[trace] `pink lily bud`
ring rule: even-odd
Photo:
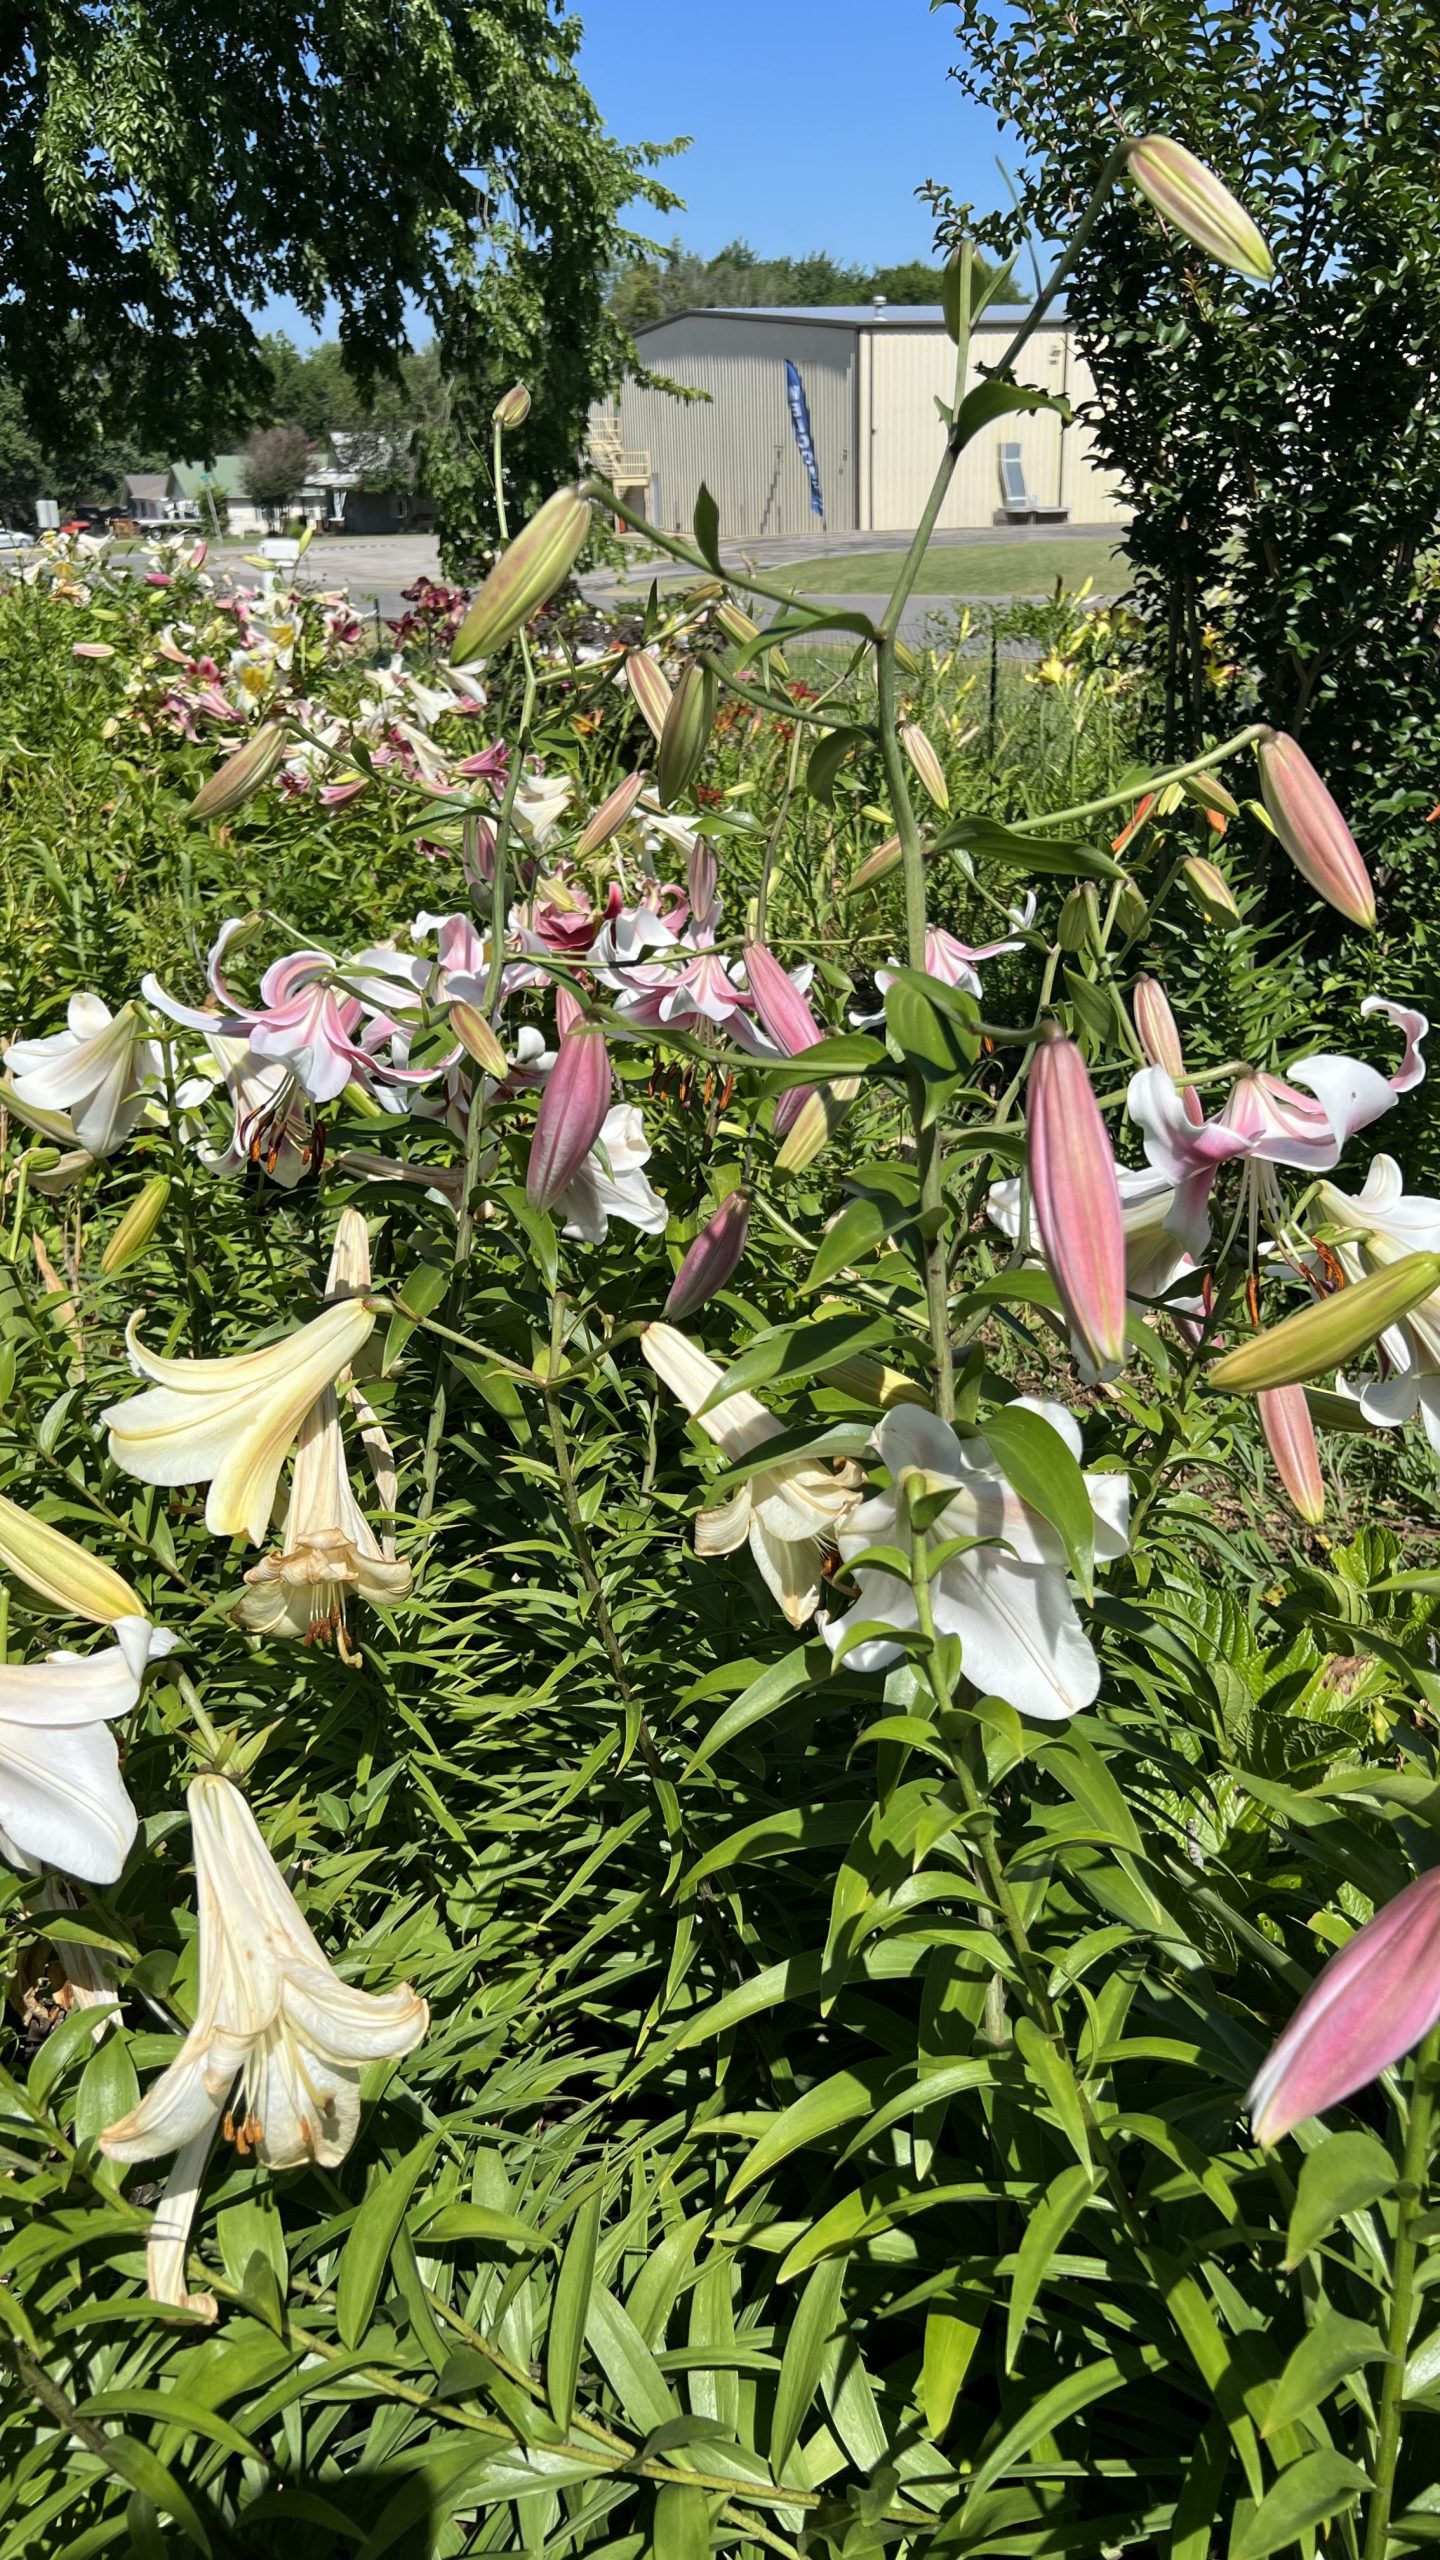
[[[1380,1910],[1320,1972],[1253,2083],[1248,2098],[1256,2141],[1271,2145],[1300,2123],[1355,2094],[1422,2040],[1440,2017],[1440,1868],[1427,1871]]]
[[[1158,982],[1144,975],[1137,980],[1133,991],[1132,1006],[1137,1035],[1148,1063],[1164,1068],[1182,1089],[1182,1100],[1188,1117],[1195,1126],[1203,1125],[1204,1109],[1198,1092],[1183,1082],[1185,1072],[1181,1036],[1168,1000]]]
[[[526,1192],[532,1206],[545,1211],[562,1195],[582,1166],[601,1130],[610,1100],[611,1071],[603,1033],[596,1025],[582,1024],[562,1038],[558,1055],[539,1107],[527,1169]]]
[[[646,780],[643,770],[624,777],[594,812],[575,846],[576,860],[583,860],[603,846],[628,820]]]
[[[647,650],[631,650],[625,658],[625,677],[632,695],[646,722],[658,742],[663,730],[672,699],[672,690],[657,660]]]
[[[774,1131],[777,1138],[785,1138],[794,1126],[808,1102],[816,1095],[817,1088],[811,1085],[790,1087],[777,1098],[773,1115]]]
[[[562,983],[557,985],[555,998],[557,1031],[561,1040],[579,1025],[583,1018],[583,1008],[578,998],[569,987]]]
[[[116,655],[115,647],[101,642],[90,642],[80,641],[72,644],[71,654],[76,658],[99,661],[109,660]]]
[[[748,1193],[741,1187],[728,1195],[687,1250],[666,1300],[663,1312],[666,1320],[677,1323],[692,1314],[729,1283],[743,1256],[747,1242],[750,1206]]]
[[[754,940],[746,944],[744,954],[747,979],[762,1024],[769,1037],[790,1056],[818,1043],[824,1035],[807,1000],[765,944]]]
[[[1296,741],[1285,733],[1271,732],[1257,747],[1262,799],[1277,836],[1296,867],[1315,892],[1349,920],[1366,930],[1375,928],[1376,900],[1368,872],[1345,818],[1323,780]]]
[[[1116,1376],[1125,1359],[1126,1279],[1124,1220],[1112,1147],[1078,1046],[1057,1032],[1041,1042],[1030,1072],[1028,1104],[1028,1166],[1033,1209],[1045,1257],[1069,1321],[1072,1348],[1086,1376],[1101,1379]]]
[[[1325,1497],[1314,1425],[1303,1385],[1293,1384],[1262,1391],[1257,1398],[1261,1426],[1280,1482],[1303,1520],[1317,1527],[1324,1517]]]

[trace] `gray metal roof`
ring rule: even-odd
[[[857,305],[811,306],[691,306],[634,329],[636,339],[677,320],[696,316],[733,318],[753,321],[853,328],[941,329],[945,326],[942,306],[886,304],[877,310],[873,303]],[[1027,306],[992,306],[976,317],[975,327],[1014,329],[1027,315]],[[1063,303],[1054,306],[1047,316],[1047,323],[1064,323],[1067,317]]]

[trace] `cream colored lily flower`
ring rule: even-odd
[[[158,1046],[144,1037],[135,1006],[127,1004],[114,1017],[99,996],[82,991],[70,996],[66,1030],[38,1038],[13,1041],[6,1055],[6,1071],[20,1105],[36,1115],[65,1115],[80,1146],[95,1157],[107,1156],[120,1145],[143,1110],[147,1091],[161,1071]]]
[[[147,1664],[169,1653],[177,1639],[136,1614],[115,1621],[114,1642],[88,1657],[61,1650],[38,1662],[0,1666],[0,1857],[30,1873],[46,1865],[91,1883],[110,1884],[119,1878],[137,1829],[137,1816],[121,1775],[117,1747],[108,1725],[136,1706]]]
[[[409,1565],[395,1560],[393,1542],[378,1543],[354,1496],[347,1471],[339,1402],[334,1384],[325,1386],[302,1422],[279,1549],[245,1574],[248,1589],[235,1614],[253,1632],[313,1642],[333,1634],[342,1659],[354,1664],[362,1658],[348,1640],[346,1592],[387,1605],[406,1597],[412,1580]],[[327,1298],[369,1289],[372,1276],[366,1221],[358,1209],[346,1208],[338,1220],[327,1284]],[[386,1511],[394,1510],[396,1481],[389,1439],[352,1381],[348,1392],[364,1426],[362,1436]]]
[[[224,1775],[206,1772],[187,1790],[196,1870],[200,1972],[196,2019],[179,2052],[134,2109],[102,2132],[99,2145],[110,2158],[129,2162],[176,2153],[175,2168],[153,2225],[148,2260],[151,2289],[157,2297],[205,2311],[209,2299],[184,2294],[184,2252],[208,2145],[218,2124],[243,2156],[251,2151],[272,2170],[312,2161],[333,2168],[347,2155],[359,2126],[361,2064],[406,2053],[420,2042],[428,2025],[428,2005],[407,1984],[385,1994],[370,1994],[342,1983],[311,1932],[271,1856],[243,1795]]]
[[[252,1544],[262,1544],[270,1527],[280,1468],[314,1401],[351,1361],[373,1329],[375,1316],[362,1299],[333,1304],[279,1342],[223,1359],[166,1358],[147,1351],[136,1339],[137,1316],[127,1328],[127,1350],[136,1373],[155,1382],[149,1390],[109,1408],[101,1418],[108,1428],[110,1452],[119,1465],[142,1482],[164,1486],[210,1484],[205,1517],[213,1535],[245,1535]]]
[[[747,1540],[759,1571],[790,1624],[797,1628],[813,1615],[820,1601],[824,1552],[835,1545],[841,1525],[859,1498],[861,1471],[848,1464],[839,1470],[798,1457],[747,1478],[724,1505],[700,1513],[696,1523],[696,1553],[706,1558],[732,1552]],[[643,1329],[640,1346],[652,1366],[731,1464],[747,1458],[784,1428],[755,1397],[741,1391],[702,1416],[698,1410],[725,1373],[686,1336],[671,1326],[653,1322]]]

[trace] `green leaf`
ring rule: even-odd
[[[1076,2219],[1094,2194],[1096,2181],[1092,2170],[1078,2164],[1060,2172],[1026,2222],[1016,2259],[1008,2316],[1005,2349],[1005,2371],[1013,2373],[1019,2346],[1050,2264]]]
[[[795,2150],[822,2141],[842,2125],[871,2113],[879,2093],[877,2081],[888,2075],[887,2066],[879,2062],[861,2070],[836,2072],[804,2093],[775,2117],[733,2176],[727,2198],[731,2202]]]
[[[811,751],[806,770],[806,787],[810,796],[828,808],[833,804],[835,781],[846,758],[856,747],[866,744],[866,731],[854,726],[840,726],[821,736]]]
[[[678,2405],[640,2332],[616,2297],[602,2283],[592,2282],[585,2318],[585,2337],[614,2392],[626,2421],[642,2433],[668,2424],[680,2415]]]
[[[1369,2486],[1367,2475],[1355,2463],[1329,2450],[1306,2454],[1281,2475],[1231,2542],[1229,2560],[1269,2560],[1269,2555],[1288,2549],[1307,2530],[1353,2507],[1360,2492]]]
[[[1147,2365],[1161,2361],[1154,2351],[1138,2349],[1119,2357],[1102,2359],[1070,2374],[1032,2401],[978,2465],[970,2481],[962,2522],[985,2489],[1026,2457],[1041,2439],[1049,2436],[1056,2427],[1096,2401],[1139,2380]]]
[[[801,1646],[765,1669],[720,1716],[695,1750],[681,1775],[681,1784],[742,1733],[796,1696],[821,1687],[830,1677],[831,1666],[828,1648],[818,1641]]]
[[[1372,2361],[1389,2361],[1383,2340],[1373,2327],[1342,2316],[1326,2306],[1319,2307],[1315,2325],[1292,2351],[1277,2383],[1260,2431],[1267,2440],[1302,2418],[1325,2399],[1346,2376]]]
[[[926,2316],[920,2393],[928,2436],[937,2443],[947,2430],[957,2397],[982,2332],[979,2326],[950,2310],[931,2310]]]
[[[1285,2263],[1287,2270],[1299,2265],[1341,2219],[1370,2205],[1393,2190],[1397,2174],[1394,2159],[1374,2134],[1356,2131],[1330,2135],[1304,2156],[1287,2233]]]
[[[821,2381],[826,2347],[839,2317],[844,2275],[844,2261],[835,2258],[818,2264],[805,2285],[785,2343],[773,2411],[769,2449],[772,2472],[777,2480],[782,2476]]]
[[[367,2330],[394,2242],[415,2185],[433,2157],[440,2137],[428,2134],[403,2158],[374,2182],[361,2205],[341,2253],[336,2284],[337,2324],[343,2345],[357,2347]]]
[[[914,1223],[914,1210],[910,1204],[884,1204],[868,1196],[851,1200],[822,1237],[802,1287],[807,1293],[833,1278],[839,1271],[856,1265],[898,1231]]]
[[[551,2412],[562,2430],[570,2424],[583,2349],[591,2293],[602,2204],[601,2191],[597,2185],[583,2201],[576,2213],[554,2288],[546,2344],[546,2386]]]
[[[771,1328],[756,1336],[740,1357],[725,1372],[699,1408],[701,1414],[713,1410],[731,1395],[763,1389],[781,1390],[831,1369],[889,1339],[890,1327],[887,1320],[841,1315],[812,1317],[795,1324]]]
[[[1049,1521],[1063,1540],[1070,1566],[1084,1598],[1094,1597],[1094,1511],[1081,1467],[1056,1430],[1038,1414],[1014,1404],[987,1412],[981,1428],[1001,1470],[1016,1494]]]
[[[702,2490],[664,2484],[656,2493],[652,2537],[654,2560],[708,2560],[710,2543],[708,2499]]]
[[[719,552],[719,536],[720,522],[718,504],[706,484],[702,481],[696,498],[693,516],[693,527],[696,546],[717,576],[724,575]]]
[[[965,395],[956,414],[954,440],[957,447],[970,441],[983,427],[1008,414],[1044,410],[1056,411],[1067,423],[1071,414],[1068,402],[1059,395],[992,376],[975,386]]]
[[[1120,864],[1104,852],[1078,842],[1031,835],[981,816],[963,816],[952,822],[933,842],[932,855],[960,848],[979,858],[1020,870],[1085,879],[1120,881],[1127,876]]]
[[[969,1018],[958,1016],[952,1004],[939,1002],[936,983],[906,969],[893,972],[883,998],[887,1025],[894,1046],[908,1072],[920,1082],[923,1091],[922,1126],[931,1125],[958,1084],[966,1081],[978,1053],[977,1015],[972,999],[966,999]]]

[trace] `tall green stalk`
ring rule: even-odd
[[[1367,2514],[1363,2560],[1386,2560],[1402,2434],[1405,2366],[1414,2311],[1418,2244],[1417,2227],[1424,2210],[1437,2077],[1440,2066],[1440,2028],[1427,2036],[1417,2052],[1397,2199],[1390,2311],[1386,2336],[1387,2363],[1381,2387],[1373,2476],[1374,2484]]]

